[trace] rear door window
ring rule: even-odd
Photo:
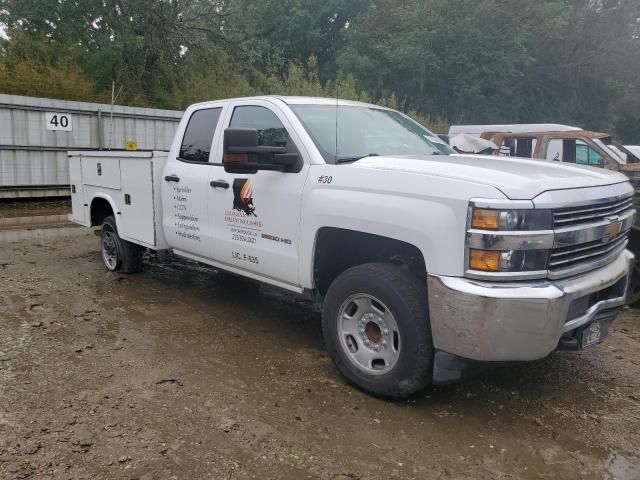
[[[209,162],[210,153],[214,135],[222,109],[221,107],[198,110],[193,113],[190,118],[185,131],[179,153],[178,159],[184,161],[205,163]]]

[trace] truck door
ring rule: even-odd
[[[212,232],[212,259],[218,263],[271,278],[277,281],[295,286],[299,285],[298,265],[299,237],[302,192],[309,172],[309,159],[300,139],[282,111],[269,101],[238,101],[230,109],[225,125],[231,128],[255,128],[258,132],[259,144],[267,146],[284,146],[292,151],[297,150],[302,156],[305,165],[299,173],[288,173],[262,170],[252,174],[240,174],[226,173],[222,165],[222,141],[218,143],[216,166],[211,169],[209,205],[209,215]]]
[[[167,159],[162,177],[163,226],[167,242],[176,250],[202,257],[210,257],[211,231],[208,220],[208,208],[207,201],[210,188],[208,179],[212,165],[210,158],[212,147],[217,140],[216,127],[224,107],[214,105],[192,111],[185,129],[179,129],[176,135],[181,135],[181,141],[174,143]]]
[[[596,149],[589,145],[583,140],[576,138],[551,138],[547,144],[547,152],[546,156],[547,160],[561,161],[567,163],[574,163],[578,164],[602,167],[604,164],[604,158]]]

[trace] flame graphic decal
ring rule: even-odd
[[[253,201],[253,193],[250,180],[247,178],[235,178],[233,184],[233,195],[234,193],[233,209],[242,212],[246,215],[256,217],[255,208]]]
[[[240,197],[242,201],[247,206],[252,199],[252,193],[251,184],[249,179],[247,179],[241,189],[240,193]]]

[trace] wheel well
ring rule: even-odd
[[[640,250],[640,231],[634,227],[632,227],[629,237],[629,243],[627,247],[630,251],[637,254]]]
[[[314,284],[320,294],[324,295],[334,279],[344,271],[354,266],[374,262],[382,262],[396,264],[408,270],[422,281],[426,281],[426,267],[424,257],[418,248],[406,242],[377,235],[344,229],[329,227],[325,227],[319,231],[316,240],[314,260]]]
[[[101,226],[105,218],[111,215],[114,215],[114,212],[110,204],[106,199],[102,198],[96,198],[92,201],[90,210],[91,222],[91,226]]]

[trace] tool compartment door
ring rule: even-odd
[[[154,203],[153,172],[154,165],[151,158],[122,158],[120,162],[121,174],[121,201],[120,236],[125,239],[150,246],[156,246]]]
[[[121,189],[120,158],[101,156],[86,156],[82,155],[82,171],[84,182],[87,185],[116,189]]]
[[[86,219],[84,201],[84,194],[81,163],[81,156],[73,156],[69,158],[69,164],[70,184],[72,209],[71,216],[73,221],[85,225]]]

